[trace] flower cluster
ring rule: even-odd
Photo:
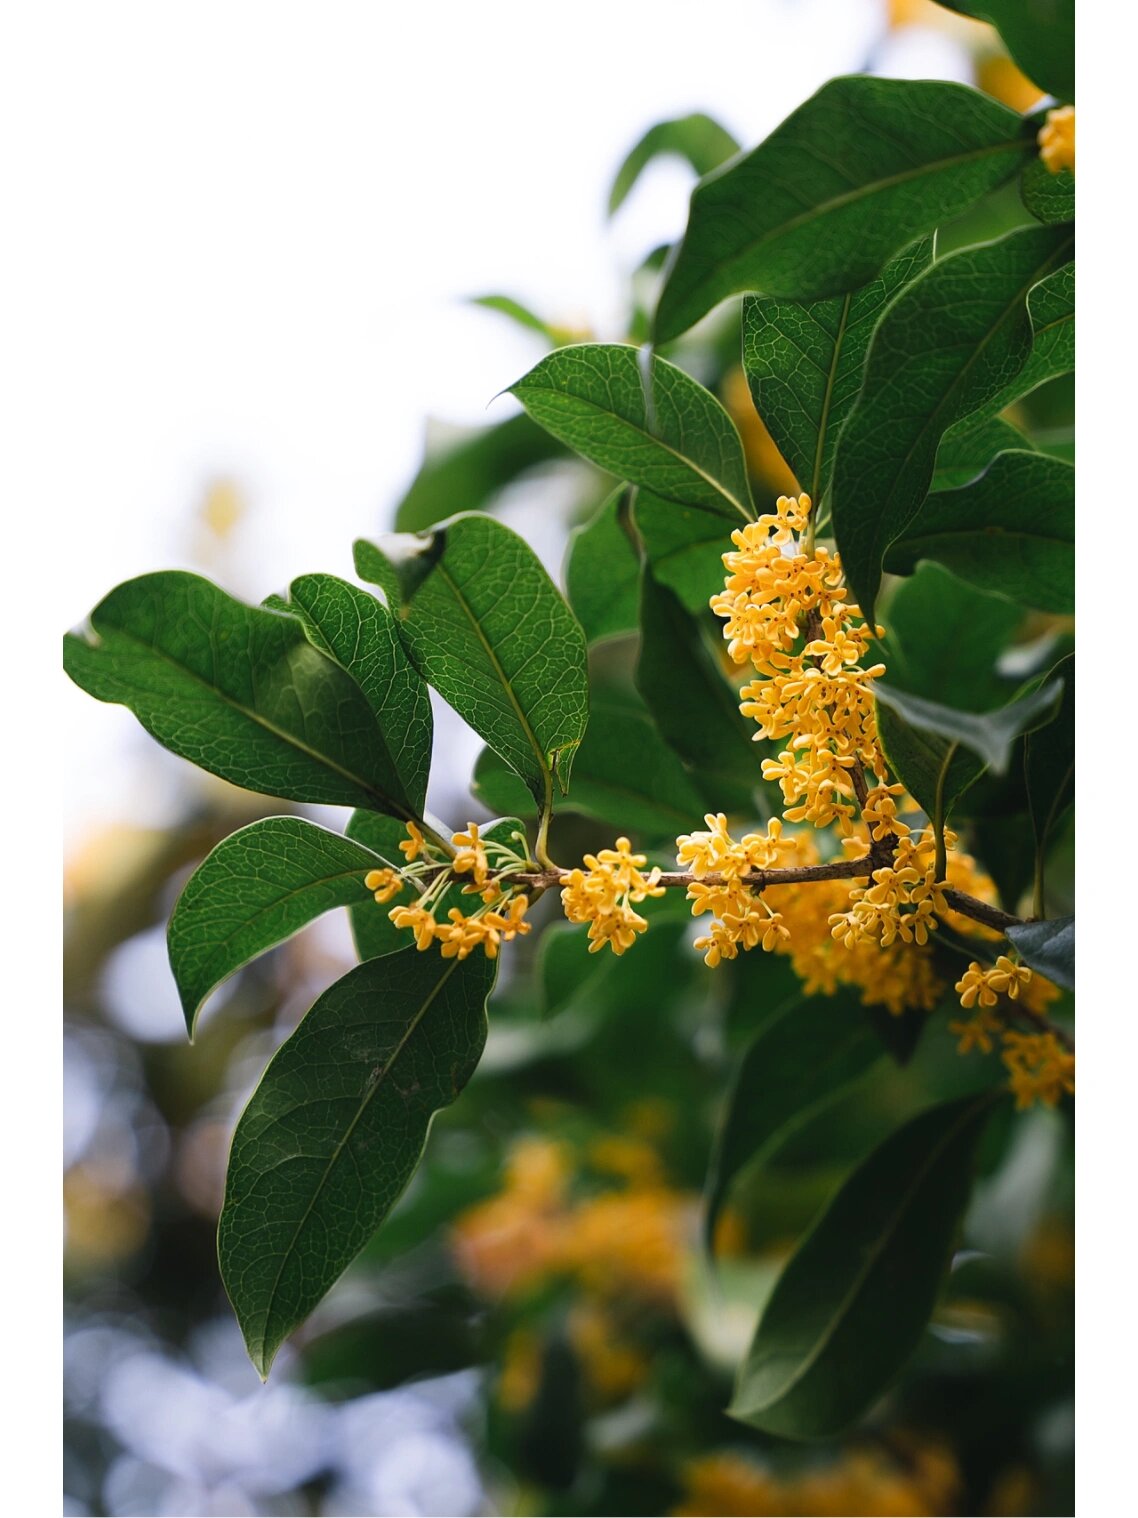
[[[588,854],[583,858],[586,869],[576,868],[561,875],[561,900],[565,915],[570,922],[588,922],[589,952],[596,952],[608,944],[616,955],[621,955],[635,942],[636,936],[647,928],[647,921],[633,910],[632,904],[664,894],[664,888],[658,884],[661,871],[655,866],[646,877],[642,871],[648,860],[644,854],[632,854],[629,838],[620,837],[613,849],[603,849],[596,855]]]
[[[1064,1093],[1074,1094],[1075,1055],[1062,1046],[1054,1032],[1024,1033],[1008,1030],[1003,1035],[1004,1048],[1001,1056],[1010,1073],[1010,1086],[1016,1098],[1017,1109],[1025,1109],[1038,1100],[1049,1106],[1056,1106]]]
[[[746,883],[745,877],[751,872],[780,867],[792,867],[798,860],[798,840],[783,836],[781,821],[772,818],[765,833],[750,833],[737,842],[730,835],[725,814],[708,814],[705,818],[708,831],[682,835],[677,841],[677,861],[695,877],[687,889],[694,917],[706,912],[714,914],[709,933],[695,941],[695,948],[705,950],[705,962],[714,968],[724,959],[735,959],[740,946],[746,951],[760,945],[769,952],[790,939],[781,914],[773,910],[762,895]]]
[[[1069,104],[1049,111],[1037,139],[1040,151],[1040,159],[1049,172],[1056,174],[1066,168],[1075,173],[1075,108]]]
[[[855,770],[869,768],[885,780],[885,768],[877,742],[871,681],[885,672],[883,664],[862,667],[873,636],[857,606],[848,603],[839,557],[820,547],[807,554],[798,538],[809,527],[810,497],[779,497],[775,511],[732,533],[735,551],[722,555],[728,573],[724,591],[711,599],[711,608],[724,619],[729,654],[738,665],[750,661],[761,678],[742,688],[741,711],[759,724],[758,738],[789,741],[777,760],[763,760],[763,777],[778,780],[786,803],[785,820],[826,827],[836,822],[843,835],[851,835],[856,811]]]
[[[499,840],[481,837],[478,823],[468,823],[466,831],[452,835],[453,854],[447,853],[412,821],[406,823],[407,838],[398,844],[406,862],[398,869],[387,867],[369,872],[363,884],[382,905],[409,886],[417,891],[415,902],[392,907],[388,914],[395,927],[413,932],[417,949],[426,950],[437,941],[444,958],[466,959],[479,946],[488,958],[496,958],[501,944],[530,931],[530,924],[524,920],[530,900],[509,878],[531,867],[528,855]],[[458,894],[479,896],[479,906],[467,914],[459,904],[440,911],[466,878]],[[524,836],[514,839],[525,849]]]

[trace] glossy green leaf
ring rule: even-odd
[[[1012,450],[1032,451],[1036,446],[1026,435],[1005,419],[993,416],[977,421],[966,419],[949,430],[942,439],[937,452],[931,488],[935,492],[957,489],[969,483],[985,471],[1000,452]]]
[[[869,621],[873,619],[884,553],[915,517],[928,493],[940,440],[950,426],[987,404],[1026,363],[1032,350],[1032,326],[1027,303],[1028,292],[1070,256],[1069,230],[1039,227],[1011,233],[995,242],[963,250],[935,263],[898,296],[876,327],[866,362],[864,386],[843,428],[835,458],[833,488],[833,527],[846,576]]]
[[[952,707],[981,712],[1005,704],[1012,691],[1007,679],[999,674],[997,666],[1023,622],[1024,612],[1003,597],[976,589],[938,564],[926,562],[893,590],[884,614],[887,635],[883,643],[875,647],[872,657],[886,663],[886,682],[893,688]]]
[[[992,1104],[990,1097],[970,1097],[926,1110],[894,1132],[855,1170],[815,1223],[783,1271],[766,1306],[739,1376],[729,1415],[768,1433],[796,1439],[829,1438],[849,1426],[883,1393],[916,1348],[932,1310],[960,1218],[969,1195],[975,1151]]]
[[[552,353],[509,389],[537,422],[594,464],[665,499],[716,513],[735,521],[754,518],[742,446],[735,424],[716,397],[682,370],[633,346],[614,344],[579,344]],[[649,401],[645,361],[650,359],[651,397]]]
[[[1025,773],[1029,811],[1038,855],[1045,855],[1057,824],[1075,800],[1075,655],[1070,653],[1053,667],[1050,677],[1063,679],[1063,696],[1053,721],[1029,734],[1025,746]]]
[[[170,919],[167,938],[169,958],[191,1037],[197,1012],[208,995],[238,969],[274,945],[279,944],[328,909],[370,899],[362,881],[367,873],[386,862],[361,844],[299,817],[274,817],[253,822],[220,842],[191,876],[178,899]],[[392,819],[379,819],[397,828]]]
[[[415,812],[386,758],[386,746],[373,710],[356,682],[336,663],[313,646],[297,618],[237,602],[205,578],[173,570],[144,576],[116,587],[91,613],[89,633],[68,634],[64,641],[64,667],[73,680],[97,699],[127,705],[151,735],[174,753],[241,787],[292,800],[369,808],[405,817]]]
[[[641,641],[635,681],[663,739],[693,769],[706,796],[719,799],[717,809],[732,810],[753,804],[754,791],[764,785],[761,776],[761,752],[752,740],[757,728],[740,713],[738,694],[703,643],[699,628],[670,589],[656,581],[648,565],[642,575],[640,609]]]
[[[724,581],[723,553],[734,550],[730,535],[733,524],[704,511],[676,505],[640,490],[635,498],[634,515],[646,557],[658,582],[672,590],[689,612],[705,612],[712,595],[722,590]]]
[[[758,148],[704,181],[693,192],[687,229],[668,270],[656,313],[655,340],[663,343],[680,335],[727,296],[747,290],[804,302],[842,294],[865,284],[902,248],[960,213],[1018,170],[1036,150],[1015,113],[973,90],[953,83],[883,79],[857,75],[831,80],[786,119]]]
[[[320,996],[297,1029],[275,1055],[241,1117],[233,1140],[218,1238],[221,1272],[254,1366],[264,1378],[283,1340],[315,1307],[368,1240],[403,1191],[421,1156],[433,1113],[455,1100],[475,1069],[486,1040],[486,1001],[496,966],[479,954],[462,961],[410,948],[360,965]]]
[[[571,764],[588,719],[586,642],[579,624],[529,546],[516,534],[488,516],[459,515],[424,537],[385,537],[381,548],[357,543],[357,571],[363,578],[378,577],[385,562],[388,596],[398,579],[400,628],[416,667],[473,729],[521,776],[539,804],[552,796],[554,773],[562,789],[567,788]]]
[[[420,532],[453,515],[457,508],[474,511],[484,508],[498,492],[532,469],[567,456],[563,445],[522,413],[492,427],[479,428],[440,449],[430,451],[396,509],[394,520],[398,532]]]
[[[803,997],[762,1028],[741,1059],[726,1105],[708,1175],[705,1208],[705,1239],[714,1239],[714,1226],[733,1179],[742,1169],[774,1151],[789,1133],[866,1071],[881,1057],[881,1046],[867,1022],[858,995],[848,992],[831,997]]]
[[[707,804],[695,782],[672,751],[664,743],[648,715],[632,708],[603,701],[595,699],[589,729],[575,759],[572,790],[557,808],[582,813],[612,826],[618,833],[627,832],[646,839],[674,839],[680,831],[689,831],[707,811]],[[474,793],[491,810],[516,811],[522,798],[517,782],[486,750],[474,766]]]
[[[996,26],[1015,63],[1042,92],[1049,93],[1062,100],[1073,101],[1075,97],[1075,0],[938,0],[948,8]]]
[[[921,559],[934,560],[977,588],[1002,594],[1022,605],[1053,613],[1074,612],[1074,466],[1040,453],[1015,451],[1000,453],[986,471],[968,486],[930,495],[912,521],[885,553],[885,570],[910,575]]]
[[[1025,963],[1057,984],[1071,990],[1075,990],[1075,919],[1073,915],[1058,919],[1025,923],[1007,929],[1007,936]]]
[[[853,404],[861,384],[864,362],[874,328],[886,305],[932,261],[932,237],[920,240],[886,265],[877,278],[851,293],[806,304],[764,296],[748,296],[743,303],[743,365],[755,405],[783,457],[816,505],[820,504],[830,479],[839,430]]]
[[[1073,370],[1075,363],[1075,266],[1069,262],[1039,282],[1027,295],[1027,306],[1032,332],[1031,348],[1027,360],[998,391],[984,402],[981,413],[992,414],[1010,406],[1046,382]],[[1073,237],[1072,228],[1058,228],[1059,234]]]
[[[671,155],[685,159],[701,178],[738,152],[740,146],[729,132],[704,113],[694,113],[686,116],[661,122],[650,128],[631,150],[617,172],[610,193],[608,209],[610,217],[618,210],[650,163],[660,156]]]
[[[997,774],[1006,773],[1015,739],[1052,713],[1062,693],[1060,681],[1051,681],[1001,708],[982,714],[962,712],[897,690],[878,680],[875,684],[879,735],[888,761],[895,774],[930,816],[935,814],[939,797],[946,819],[962,793],[989,767]]]
[[[347,582],[326,574],[309,574],[293,581],[284,608],[299,616],[316,647],[340,664],[360,687],[376,715],[381,741],[381,753],[376,757],[388,774],[393,792],[401,787],[414,814],[422,814],[431,759],[433,723],[428,687],[409,661],[390,612],[372,595]]]
[[[1039,221],[1050,224],[1072,221],[1075,216],[1075,175],[1067,168],[1053,174],[1037,156],[1024,170],[1020,182],[1021,197],[1026,208]]]
[[[567,596],[589,642],[636,630],[639,593],[639,557],[621,520],[622,512],[628,510],[627,487],[621,487],[609,497],[590,521],[574,530],[570,538],[565,574]]]

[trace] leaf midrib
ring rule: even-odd
[[[960,1132],[992,1098],[986,1096],[982,1101],[972,1105],[967,1110],[931,1151],[900,1198],[877,1242],[872,1246],[855,1275],[849,1289],[838,1305],[813,1349],[791,1376],[779,1389],[776,1395],[747,1411],[761,1411],[784,1399],[813,1367],[840,1328],[848,1310],[861,1292],[869,1276],[905,1215],[916,1192]]]
[[[536,758],[546,794],[552,795],[552,772],[543,749],[515,693],[512,682],[484,632],[480,621],[455,579],[440,558],[435,567],[469,622],[511,704],[524,734]],[[531,649],[529,657],[533,657],[542,649]]]
[[[959,393],[960,385],[1010,319],[1017,314],[1020,301],[1026,304],[1028,294],[1046,275],[1039,272],[1065,254],[1072,239],[1068,240],[1053,252],[1033,271],[1031,276],[1006,303],[998,318],[987,330],[980,342],[972,348],[966,361],[954,376],[949,387],[928,416],[893,474],[893,482],[886,500],[891,506],[896,499],[897,481],[903,478],[917,449],[927,438],[931,428],[935,428],[941,415]],[[911,513],[887,542],[882,542],[882,525],[886,514],[882,510],[878,515],[872,543],[878,574],[884,553],[916,513]],[[876,592],[870,600],[867,615],[872,618]],[[1032,356],[1029,351],[1019,372],[1024,369]],[[948,428],[942,428],[937,436],[943,437]]]
[[[456,957],[449,965],[409,1024],[396,1046],[362,1098],[355,1114],[333,1152],[302,1216],[298,1222],[290,1241],[281,1254],[281,1260],[264,1310],[261,1343],[263,1361],[267,1330],[285,1267],[308,1220],[335,1166],[376,1093],[380,1090],[393,1065],[460,963]]]
[[[710,486],[748,522],[754,521],[753,510],[748,510],[725,485],[706,472],[688,455],[683,453],[645,427],[620,415],[611,409],[583,395],[554,387],[527,381],[514,387],[514,393],[518,394],[526,389],[537,391],[590,408],[617,423],[666,452]],[[694,502],[683,502],[695,509],[709,509]],[[660,496],[659,487],[655,485],[647,487]]]
[[[808,224],[814,218],[832,213],[865,198],[918,178],[923,174],[936,173],[956,165],[980,160],[1015,147],[1030,148],[1027,139],[1013,138],[996,144],[927,162],[896,174],[878,179],[808,208],[748,243],[727,262],[716,267],[728,269],[749,258],[767,243]]]
[[[111,627],[118,636],[165,662],[238,713],[304,755],[360,788],[363,793],[381,803],[382,810],[403,820],[415,817],[414,813],[382,792],[371,782],[360,777],[327,755],[309,746],[295,735],[279,727],[254,709],[250,709],[182,663],[157,644],[148,643],[120,624],[112,623]],[[99,647],[81,638],[87,648],[96,654]]]

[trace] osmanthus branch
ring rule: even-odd
[[[740,877],[742,883],[758,891],[774,886],[844,879],[867,879],[873,870],[888,864],[892,851],[868,853],[856,859],[846,859],[795,868],[776,868],[754,871]],[[945,888],[943,894],[952,910],[1001,931],[1021,923],[1021,919],[954,888]],[[542,891],[558,886],[568,872],[558,869],[533,872],[520,872],[509,877],[530,890]],[[658,883],[667,888],[685,888],[696,882],[712,886],[726,883],[722,877],[712,875],[698,876],[685,872],[665,872],[658,877]]]

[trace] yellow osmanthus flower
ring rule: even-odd
[[[565,916],[571,922],[588,922],[589,953],[597,952],[607,944],[619,956],[635,942],[637,934],[647,930],[647,921],[634,911],[631,904],[664,894],[664,887],[657,884],[662,871],[654,866],[647,876],[641,873],[648,860],[644,854],[632,854],[630,839],[621,836],[613,849],[603,849],[596,855],[589,854],[584,857],[585,871],[578,867],[562,875],[561,901]]]
[[[1050,110],[1038,134],[1040,158],[1050,173],[1057,174],[1066,168],[1075,173],[1075,109],[1071,104]]]
[[[852,771],[859,765],[885,779],[884,762],[877,743],[871,681],[885,672],[882,664],[862,666],[876,629],[867,628],[857,606],[848,603],[839,557],[821,546],[807,554],[800,540],[808,527],[812,503],[807,495],[779,497],[775,510],[731,534],[735,550],[722,555],[727,574],[724,591],[711,598],[711,609],[725,619],[724,636],[736,664],[750,661],[761,678],[743,687],[741,711],[759,724],[758,738],[790,740],[778,759],[763,761],[763,777],[779,781],[787,807],[785,820],[808,822],[820,828],[836,823],[844,835],[852,833],[857,801]]]
[[[438,842],[428,839],[414,821],[407,821],[408,838],[398,845],[407,863],[399,870],[388,868],[369,871],[364,883],[379,903],[385,903],[409,885],[418,893],[414,903],[394,906],[388,914],[395,927],[413,933],[417,949],[424,952],[437,942],[444,958],[463,959],[480,947],[488,958],[496,958],[501,944],[531,931],[525,916],[530,901],[511,876],[530,867],[528,858],[500,840],[482,839],[477,823],[468,823],[466,832],[452,835],[457,852],[449,856]],[[439,908],[448,892],[465,876],[471,877],[462,894],[479,894],[482,903],[468,914],[453,906],[441,918]]]
[[[603,1400],[610,1401],[628,1396],[648,1379],[651,1369],[651,1360],[644,1350],[626,1340],[614,1315],[596,1303],[584,1302],[575,1305],[568,1318],[568,1336],[590,1386]]]
[[[384,904],[389,901],[404,888],[404,882],[398,871],[390,868],[371,870],[365,877],[364,882],[365,887],[372,892],[377,903]]]
[[[955,988],[960,994],[961,1006],[970,1008],[978,1003],[982,1008],[995,1006],[1001,993],[1015,999],[1031,984],[1033,976],[1029,967],[1015,964],[1008,956],[999,955],[993,968],[985,969],[976,961],[972,961]]]
[[[1054,1033],[1048,1032],[1030,1034],[1007,1030],[1003,1035],[1004,1046],[1002,1058],[1010,1073],[1009,1084],[1016,1098],[1016,1110],[1024,1110],[1039,1101],[1048,1106],[1056,1106],[1064,1092],[1073,1094],[1075,1087],[1075,1055],[1064,1048]]]

